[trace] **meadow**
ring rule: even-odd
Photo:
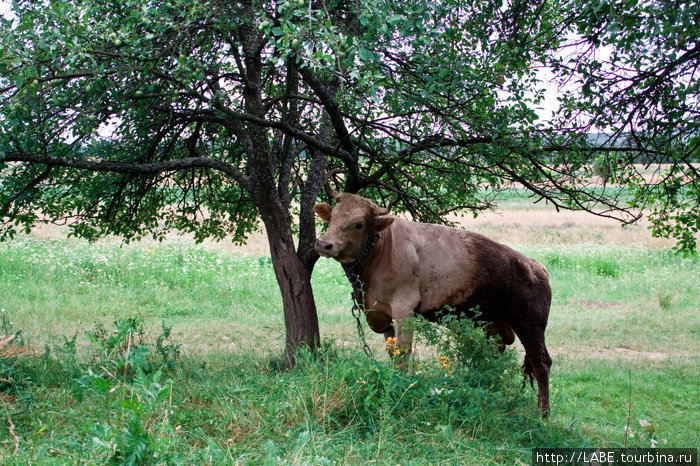
[[[464,226],[512,246],[547,265],[554,295],[546,339],[553,358],[550,417],[543,421],[536,411],[536,394],[517,374],[522,351],[517,347],[493,364],[470,360],[463,368],[457,364],[460,355],[422,340],[413,372],[396,370],[383,350],[382,337],[367,332],[376,360],[364,356],[350,312],[350,287],[336,262],[319,260],[312,278],[324,344],[319,355],[302,354],[295,370],[282,370],[280,358],[284,336],[281,301],[262,235],[257,235],[242,249],[225,244],[194,244],[189,238],[173,237],[163,243],[145,242],[124,245],[112,238],[93,244],[67,237],[63,230],[43,229],[0,245],[0,458],[1,464],[369,464],[529,464],[532,447],[698,447],[700,443],[700,306],[698,257],[675,256],[668,241],[651,238],[644,226],[622,227],[614,222],[577,213],[558,213],[521,199],[507,199],[500,212],[459,220]],[[487,347],[477,334],[468,334],[468,340]]]

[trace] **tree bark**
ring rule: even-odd
[[[268,238],[272,263],[282,297],[286,333],[284,359],[285,366],[292,367],[295,363],[296,350],[305,346],[314,351],[320,344],[320,334],[315,303],[311,286],[311,273],[304,267],[295,250],[291,226],[291,220],[285,185],[281,191],[275,179],[275,173],[278,168],[280,154],[273,150],[267,128],[263,125],[256,125],[251,121],[246,130],[238,133],[238,137],[249,157],[252,184],[250,192],[260,212]],[[243,44],[243,65],[241,70],[245,83],[243,93],[245,110],[248,114],[264,121],[267,110],[264,104],[262,93],[263,84],[262,73],[262,45],[265,38],[252,28],[240,30]]]
[[[316,307],[311,284],[311,275],[296,253],[288,214],[282,209],[272,209],[263,212],[263,220],[267,233],[273,267],[282,297],[286,335],[285,342],[284,361],[285,367],[291,367],[295,364],[296,351],[300,348],[305,347],[311,350],[317,349],[320,344],[320,334]]]

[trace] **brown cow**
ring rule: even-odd
[[[410,353],[413,335],[404,326],[405,321],[418,313],[430,318],[445,306],[465,311],[478,306],[483,320],[491,323],[487,328],[491,334],[499,335],[503,344],[512,344],[517,334],[525,349],[524,371],[535,378],[538,385],[538,406],[546,417],[549,410],[548,382],[551,359],[545,345],[545,332],[551,300],[548,272],[542,264],[479,234],[440,225],[417,223],[388,215],[389,211],[360,196],[330,191],[337,204],[335,208],[325,204],[317,204],[313,209],[319,217],[329,223],[327,231],[316,240],[315,248],[320,255],[338,260],[347,271],[355,271],[361,283],[367,322],[373,331],[384,334],[385,338],[395,337],[402,352]]]

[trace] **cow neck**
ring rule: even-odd
[[[359,271],[364,262],[376,244],[379,237],[378,233],[372,232],[368,237],[367,241],[355,261],[350,264],[343,264],[343,268],[354,289],[358,286]]]

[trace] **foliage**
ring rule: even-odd
[[[18,225],[29,226],[39,210],[51,220],[77,215],[76,234],[93,238],[110,231],[131,238],[172,228],[193,232],[199,238],[232,236],[241,242],[253,228],[264,180],[258,180],[258,164],[267,164],[283,203],[297,195],[314,203],[323,171],[345,172],[346,190],[355,191],[380,184],[379,195],[395,198],[397,206],[420,218],[438,220],[441,214],[465,207],[484,207],[477,190],[483,182],[498,186],[514,178],[538,177],[519,156],[530,152],[536,114],[526,93],[537,81],[527,66],[559,40],[547,26],[555,17],[556,8],[543,1],[500,8],[500,2],[483,2],[469,6],[448,0],[425,5],[377,0],[355,4],[334,0],[326,3],[186,1],[151,2],[132,0],[117,7],[89,2],[15,2],[16,21],[4,28],[2,77],[5,106],[0,145],[7,161],[18,160],[31,164],[8,165],[2,204],[5,214]],[[302,217],[310,206],[302,203]]]
[[[583,5],[572,1],[566,8],[572,13],[566,20],[571,26],[572,36],[561,53],[551,64],[559,80],[567,82],[569,90],[564,93],[556,125],[574,128],[581,134],[595,131],[598,135],[593,145],[612,146],[612,151],[603,152],[599,163],[605,164],[606,175],[614,183],[631,188],[636,194],[629,204],[648,209],[653,233],[660,236],[676,238],[679,251],[694,252],[696,247],[696,235],[700,229],[698,206],[700,200],[699,151],[700,121],[697,116],[700,103],[700,82],[695,71],[700,61],[700,35],[695,25],[700,7],[694,2],[663,2],[651,0],[595,0]],[[644,164],[642,169],[635,162]]]
[[[143,323],[140,318],[133,316],[127,319],[116,319],[115,329],[109,332],[101,325],[87,335],[95,347],[93,359],[84,370],[84,375],[75,379],[72,395],[81,403],[87,394],[102,400],[105,419],[101,422],[96,422],[92,430],[90,442],[98,456],[104,455],[110,463],[132,465],[170,463],[176,460],[176,456],[168,454],[169,442],[158,437],[165,432],[174,428],[167,422],[171,411],[172,379],[162,380],[164,370],[176,370],[180,347],[169,340],[171,329],[163,324],[161,333],[154,344],[147,343]],[[114,413],[117,407],[121,409],[118,417]]]
[[[454,309],[444,308],[438,319],[438,323],[432,323],[420,317],[411,323],[419,339],[424,339],[427,345],[436,349],[443,368],[448,377],[456,377],[456,386],[470,386],[483,389],[489,392],[500,392],[511,393],[515,384],[516,374],[520,373],[516,352],[509,348],[501,353],[498,340],[487,336],[485,322],[479,320],[480,314],[478,309],[468,312],[473,317],[468,317],[454,313]]]
[[[147,344],[145,328],[142,319],[137,316],[133,316],[125,319],[117,319],[114,323],[115,328],[110,332],[100,323],[93,331],[87,332],[88,337],[95,347],[92,364],[102,369],[108,375],[114,374],[125,378],[132,377],[135,370],[151,373],[160,368],[174,369],[180,352],[180,347],[170,340],[172,328],[162,324],[162,331],[153,345]]]

